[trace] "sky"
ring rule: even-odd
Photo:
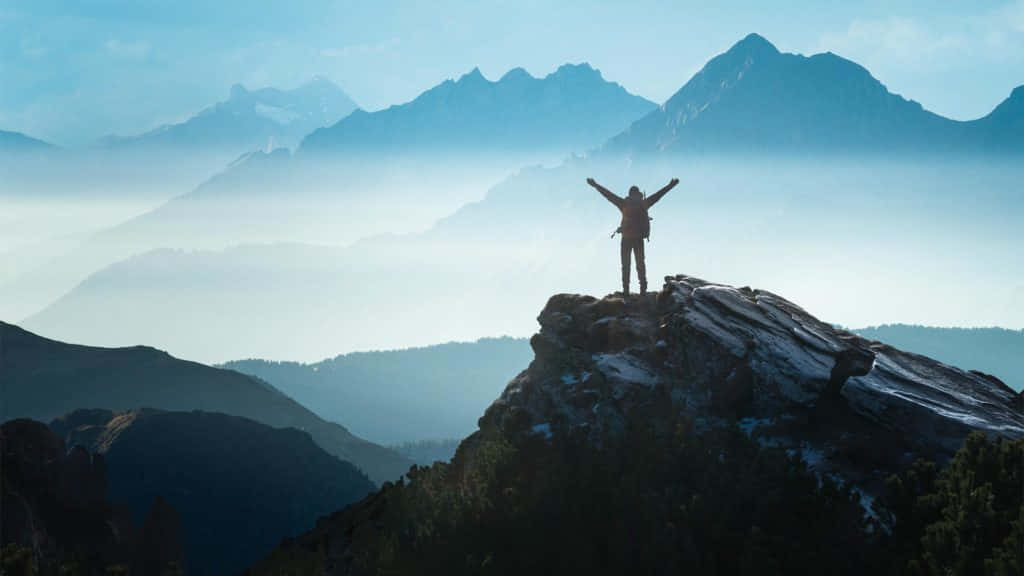
[[[983,117],[1024,80],[1024,0],[927,1],[709,2],[633,2],[498,0],[471,2],[396,0],[364,2],[202,0],[0,0],[0,129],[15,130],[65,146],[83,146],[107,134],[130,135],[183,119],[227,96],[231,84],[292,88],[319,74],[341,86],[363,109],[374,110],[407,101],[446,78],[456,78],[477,66],[491,80],[517,66],[541,77],[567,62],[587,62],[630,91],[660,103],[681,87],[705,62],[751,32],[761,33],[783,51],[807,54],[831,51],[864,65],[891,90],[956,120]]]

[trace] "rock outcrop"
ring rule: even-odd
[[[872,494],[887,475],[902,469],[918,456],[943,461],[956,451],[972,430],[1010,437],[1024,437],[1024,419],[1018,394],[995,378],[954,367],[863,338],[820,321],[799,306],[771,292],[711,283],[688,276],[667,277],[662,291],[645,299],[610,296],[603,299],[565,294],[552,297],[538,318],[542,330],[530,340],[537,356],[529,368],[513,380],[480,421],[481,428],[528,422],[528,430],[548,434],[553,430],[587,430],[596,438],[603,432],[622,428],[629,419],[646,418],[667,405],[693,418],[698,427],[724,426],[734,421],[762,443],[784,446],[798,452],[820,473],[837,474]]]

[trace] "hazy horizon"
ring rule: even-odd
[[[527,337],[536,330],[534,318],[549,296],[563,291],[603,295],[618,288],[617,245],[608,238],[618,213],[583,182],[592,176],[621,193],[632,183],[651,193],[673,176],[682,182],[657,208],[648,257],[652,290],[664,275],[687,274],[714,281],[775,291],[830,323],[853,326],[901,323],[946,326],[1024,327],[1024,267],[1019,249],[1022,207],[1017,123],[1024,91],[1017,92],[985,119],[967,123],[945,120],[894,94],[858,63],[826,54],[808,58],[778,50],[769,39],[753,34],[739,38],[697,72],[677,78],[675,97],[657,107],[588,66],[568,66],[541,78],[512,73],[495,82],[473,73],[440,83],[398,107],[346,115],[350,100],[324,82],[298,92],[232,90],[231,98],[172,130],[85,153],[49,151],[0,158],[0,167],[13,176],[0,188],[6,220],[0,253],[0,316],[52,338],[101,345],[151,344],[182,357],[213,363],[248,357],[310,361],[349,351],[399,348],[493,336]],[[265,141],[295,133],[296,117],[311,134],[299,148],[262,151]]]

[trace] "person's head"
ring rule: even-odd
[[[628,197],[633,200],[642,199],[642,194],[639,188],[635,185],[630,187],[628,194]]]

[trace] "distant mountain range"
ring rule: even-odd
[[[893,151],[913,153],[1024,152],[1024,86],[1019,87],[987,117],[968,122],[953,121],[923,109],[920,104],[891,93],[862,66],[829,52],[808,57],[780,52],[768,40],[752,33],[711,61],[661,106],[605,145],[605,152],[637,154],[710,152],[781,154],[796,150],[814,153],[857,153],[882,154]]]
[[[352,465],[328,454],[306,432],[290,428],[273,428],[245,418],[210,412],[167,412],[146,409],[117,413],[106,410],[78,410],[53,421],[50,426],[67,446],[81,446],[103,457],[108,495],[113,504],[128,509],[139,525],[158,498],[168,503],[180,517],[186,573],[194,575],[237,574],[248,565],[264,556],[284,538],[294,536],[313,527],[317,518],[361,499],[376,488],[372,482]]]
[[[470,340],[493,333],[524,335],[532,328],[525,320],[549,293],[567,288],[591,293],[614,287],[614,248],[602,237],[615,228],[614,212],[582,182],[591,175],[620,192],[636,182],[649,192],[676,175],[683,183],[656,208],[653,239],[660,247],[651,266],[683,270],[713,270],[730,278],[795,283],[785,271],[800,267],[805,275],[824,275],[841,257],[845,268],[878,271],[881,262],[906,288],[902,298],[941,309],[950,298],[969,298],[978,288],[963,283],[944,287],[952,292],[941,298],[908,262],[927,268],[931,278],[966,269],[973,283],[998,286],[989,315],[974,321],[1015,326],[1024,319],[1006,296],[1024,281],[988,283],[993,267],[983,267],[949,231],[971,238],[986,238],[985,256],[1007,270],[1021,270],[1012,214],[1018,213],[1020,164],[1000,157],[959,157],[940,156],[948,126],[971,126],[971,133],[1014,134],[1022,89],[978,123],[958,123],[936,116],[889,92],[861,67],[830,54],[807,57],[782,53],[755,34],[713,59],[666,104],[656,108],[593,154],[569,159],[554,168],[525,168],[490,188],[482,201],[465,203],[487,178],[472,179],[445,162],[394,170],[339,151],[324,170],[307,169],[313,137],[295,153],[254,154],[192,193],[105,233],[57,265],[39,267],[39,274],[51,279],[86,261],[64,285],[69,291],[24,323],[50,333],[109,342],[154,341],[214,362],[244,356],[314,359],[342,350],[415,346],[447,339]],[[378,118],[384,127],[433,101],[424,97],[402,107],[354,117],[352,127]],[[900,300],[873,293],[870,308],[888,307],[872,319],[944,323],[942,319],[900,316],[889,305]],[[475,86],[488,95],[503,90],[485,81],[470,75],[437,92],[456,94]],[[725,150],[760,152],[715,158],[675,153],[718,144]],[[930,154],[904,163],[889,162],[890,143]],[[816,301],[822,316],[841,320],[832,310],[851,299],[838,297]],[[790,152],[812,142],[816,151],[850,152],[813,160]],[[317,136],[329,151],[327,134],[348,134],[348,118]],[[177,242],[214,251],[144,250]],[[389,339],[382,334],[380,318],[393,318],[396,328]],[[835,288],[864,294],[855,277]],[[106,310],[112,304],[134,312],[111,319]],[[128,247],[96,256],[100,242]],[[210,325],[198,338],[184,326]],[[100,270],[100,265],[135,253],[134,257]],[[179,289],[182,278],[194,279],[187,292]],[[632,162],[620,162],[615,153],[631,154]],[[355,136],[339,137],[341,151]],[[872,163],[864,162],[864,150],[874,150]],[[445,105],[463,101],[431,96]],[[761,144],[778,143],[778,155]],[[267,320],[282,330],[263,330]],[[410,143],[421,137],[410,129]]]
[[[358,107],[342,90],[325,78],[317,77],[292,90],[265,88],[250,91],[240,84],[232,85],[228,99],[201,111],[184,122],[166,125],[140,135],[131,137],[109,136],[98,142],[101,147],[121,149],[191,150],[198,151],[208,148],[230,149],[237,154],[247,151],[278,147],[294,147],[306,135],[318,128],[332,124],[349,114]]]
[[[329,453],[355,465],[377,482],[396,479],[407,470],[409,462],[393,451],[354,436],[341,425],[325,421],[265,382],[236,372],[181,360],[155,349],[141,346],[111,349],[68,344],[43,338],[10,324],[0,322],[0,377],[3,381],[4,398],[0,419],[25,418],[48,421],[80,408],[121,411],[145,408],[179,411],[201,410],[245,417],[273,427],[293,427],[308,432],[319,446]]]
[[[328,420],[342,422],[360,436],[384,445],[454,438],[461,439],[474,431],[480,413],[533,356],[526,339],[486,338],[475,342],[451,343],[400,350],[350,353],[316,363],[276,362],[261,360],[230,361],[222,366],[265,380]]]
[[[19,132],[8,131],[0,130],[0,154],[18,154],[54,150],[57,148],[46,142],[28,136]]]
[[[18,320],[39,309],[104,265],[156,248],[222,248],[241,243],[294,242],[347,243],[368,235],[422,230],[467,202],[479,200],[488,188],[526,164],[559,161],[570,153],[592,149],[656,106],[603,79],[599,72],[586,65],[566,65],[541,80],[516,69],[494,83],[485,79],[476,71],[456,81],[446,81],[409,103],[372,113],[359,112],[316,134],[298,153],[280,149],[264,152],[267,136],[258,130],[283,129],[255,113],[254,100],[282,92],[235,90],[231,99],[185,122],[117,145],[119,151],[145,151],[167,141],[201,147],[220,133],[235,145],[233,156],[219,155],[229,166],[191,191],[96,234],[60,258],[29,268],[25,275],[0,288],[0,316]],[[166,179],[154,178],[137,185],[143,189]],[[147,159],[136,164],[161,164]]]
[[[908,351],[938,359],[946,363],[968,369],[975,369],[995,376],[1017,391],[1024,390],[1024,330],[1009,330],[1002,328],[950,328],[921,326],[901,324],[890,324],[853,330],[858,334],[866,338],[877,340]]]
[[[381,153],[402,154],[416,151],[435,153],[455,151],[472,156],[487,151],[545,151],[565,154],[585,151],[619,132],[635,120],[657,107],[653,102],[627,92],[621,85],[603,80],[600,72],[585,64],[564,65],[543,78],[535,78],[521,68],[512,69],[496,81],[487,80],[477,68],[455,80],[448,80],[426,91],[410,102],[375,112],[358,111],[329,127],[318,129],[304,139],[299,152],[305,154],[329,152],[372,155]]]

